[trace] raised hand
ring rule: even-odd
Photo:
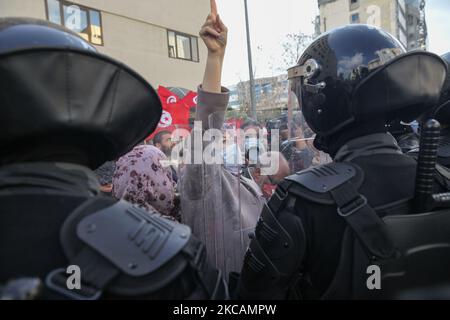
[[[202,27],[199,34],[208,49],[208,55],[213,56],[223,57],[225,53],[226,43],[227,45],[227,39],[228,29],[223,22],[218,14],[212,13],[207,16],[206,21]]]
[[[217,7],[216,0],[210,0],[211,14],[214,21],[217,15],[218,15],[218,11]]]

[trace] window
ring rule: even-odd
[[[351,17],[351,23],[358,23],[360,22],[359,13],[354,13],[356,14],[352,14]]]
[[[407,23],[404,15],[400,12],[398,12],[398,22],[400,26],[404,29],[406,29]]]
[[[359,0],[350,0],[349,3],[350,10],[354,10],[358,8],[359,8]]]
[[[198,41],[197,37],[185,34],[175,31],[168,30],[168,49],[169,57],[171,58],[187,60],[197,62],[199,62]]]
[[[47,0],[47,19],[52,22],[57,24],[61,24],[61,20],[60,5],[58,0]]]
[[[398,32],[398,38],[402,44],[406,47],[407,47],[408,43],[406,32],[404,31],[400,28]]]
[[[81,37],[95,45],[103,45],[103,43],[101,13],[97,10],[86,7],[65,1],[59,0],[46,0],[47,6],[47,19],[51,22],[61,25],[63,25],[69,29],[79,34]]]
[[[273,92],[273,88],[272,84],[268,83],[269,84],[263,84],[262,88],[262,92],[266,95],[269,95]]]
[[[411,26],[412,25],[414,24],[414,17],[412,15],[408,15],[407,18],[407,24]]]

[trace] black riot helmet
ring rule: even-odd
[[[42,20],[26,18],[0,18],[0,164],[23,161],[65,160],[64,154],[78,155],[85,160],[83,164],[96,168],[105,161],[115,159],[128,151],[154,131],[160,119],[162,107],[156,92],[145,79],[125,65],[111,58],[101,54],[90,44],[76,34],[65,28]]]
[[[438,158],[437,159],[438,163],[445,166],[445,167],[450,168],[450,72],[448,72],[447,77],[444,84],[442,89],[440,98],[438,103],[435,109],[422,116],[420,120],[424,122],[431,118],[438,120],[442,127],[440,140],[439,141],[439,147],[437,153]],[[450,52],[440,56],[450,67]]]
[[[288,69],[288,75],[291,82],[291,89],[297,96],[300,108],[310,128],[317,134],[316,139],[331,137],[343,130],[376,120],[385,123],[397,118],[409,123],[436,103],[446,74],[446,65],[437,55],[421,51],[406,53],[404,48],[394,37],[382,30],[372,26],[355,24],[334,29],[318,37],[305,51],[294,68]]]
[[[446,80],[442,89],[441,94],[439,101],[438,106],[434,111],[434,118],[438,120],[442,125],[450,125],[450,72],[448,72]],[[450,52],[440,56],[447,64],[447,66],[450,66]]]

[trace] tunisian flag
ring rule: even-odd
[[[158,86],[158,94],[162,104],[163,110],[161,118],[156,130],[147,138],[147,140],[152,139],[154,135],[161,131],[168,131],[172,132],[176,129],[179,128],[185,129],[190,131],[189,122],[189,114],[190,108],[195,107],[197,102],[197,93],[191,91],[182,99],[168,89],[162,86]]]
[[[196,92],[191,91],[181,100],[186,104],[187,104],[189,108],[196,107],[197,103],[197,96],[198,96]]]

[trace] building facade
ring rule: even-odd
[[[44,19],[65,26],[74,31],[91,43],[101,52],[125,63],[142,75],[154,86],[160,85],[186,88],[195,91],[197,86],[202,80],[207,51],[198,35],[200,28],[210,9],[208,0],[100,0],[73,0],[69,1],[57,0],[0,0],[0,17],[30,17]]]
[[[425,14],[425,0],[405,0],[406,6],[407,33],[408,41],[408,50],[417,49],[427,49],[428,45],[428,39],[427,28]]]
[[[258,120],[263,121],[279,116],[282,111],[287,109],[288,99],[288,82],[287,75],[280,75],[280,76],[257,78],[255,80],[255,94],[257,118]],[[239,116],[243,117],[250,116],[250,81],[244,81],[229,87],[230,91],[229,111],[238,110],[240,111]]]
[[[322,33],[334,28],[347,24],[358,23],[373,25],[381,28],[385,30],[396,37],[409,51],[421,47],[419,37],[418,27],[421,21],[421,12],[420,7],[421,1],[417,0],[318,0],[320,16],[316,20],[316,32]]]

